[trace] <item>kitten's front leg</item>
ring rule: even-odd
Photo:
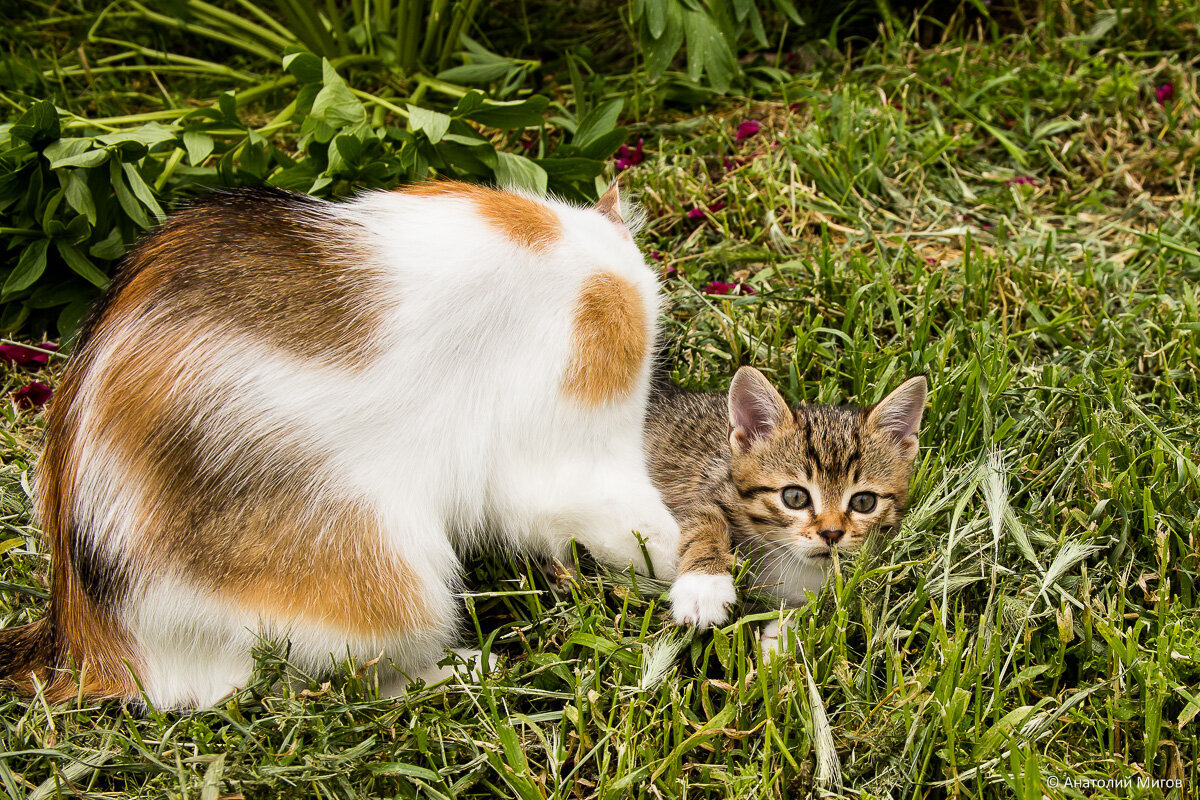
[[[704,627],[721,624],[727,619],[728,609],[736,602],[737,597],[731,573],[733,562],[730,530],[724,516],[717,507],[706,507],[681,519],[679,572],[669,594],[676,624]]]

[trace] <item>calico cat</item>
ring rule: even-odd
[[[383,692],[399,691],[408,676],[431,678],[459,630],[460,555],[486,544],[567,560],[573,537],[610,566],[646,568],[636,532],[642,534],[657,574],[673,575],[680,530],[650,481],[643,455],[643,424],[660,297],[658,282],[622,220],[614,186],[593,209],[453,182],[433,182],[335,204],[269,189],[226,193],[172,217],[135,249],[85,325],[52,406],[36,480],[36,505],[53,560],[51,603],[42,620],[0,633],[0,673],[27,690],[36,674],[52,701],[76,694],[68,664],[78,668],[83,696],[147,700],[158,708],[203,707],[247,684],[253,665],[251,650],[262,639],[287,642],[290,660],[305,670],[326,671],[333,658],[382,659]]]
[[[669,593],[676,623],[703,627],[723,623],[737,596],[730,572],[736,554],[749,561],[756,586],[790,607],[804,603],[806,591],[820,588],[835,549],[855,550],[873,528],[898,526],[907,500],[908,487],[918,447],[917,436],[926,396],[926,378],[912,377],[872,408],[801,405],[792,410],[759,370],[742,366],[726,394],[684,392],[663,381],[653,387],[647,419],[647,443],[651,475],[681,527],[679,574]]]

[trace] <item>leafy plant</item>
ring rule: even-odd
[[[172,202],[220,186],[268,184],[319,196],[343,196],[361,188],[388,187],[433,175],[519,186],[582,200],[595,194],[595,179],[627,134],[617,123],[621,101],[605,103],[580,120],[558,117],[561,128],[550,129],[545,122],[548,99],[538,96],[503,101],[490,99],[478,91],[460,89],[455,103],[443,111],[407,102],[403,105],[351,88],[328,59],[297,51],[282,59],[287,76],[298,86],[291,101],[266,125],[250,126],[238,106],[245,97],[226,91],[210,106],[182,112],[174,120],[145,120],[157,114],[128,117],[125,124],[98,133],[96,125],[59,109],[46,99],[35,103],[14,122],[0,126],[0,230],[8,243],[0,260],[0,329],[10,331],[25,327],[71,334],[92,299],[106,285],[114,263],[138,235],[153,226]],[[524,130],[534,128],[546,133],[533,157],[512,152]],[[552,150],[545,142],[552,133],[556,143]]]
[[[265,8],[247,0],[234,4],[237,11],[202,0],[188,0],[171,6],[168,12],[136,0],[111,5],[89,30],[89,39],[144,51],[139,45],[102,35],[108,16],[131,15],[141,20],[194,35],[236,49],[252,59],[272,63],[288,48],[303,48],[319,56],[334,59],[354,54],[411,73],[421,70],[431,73],[446,67],[460,45],[461,36],[475,24],[482,0],[432,0],[427,4],[421,0],[358,0],[344,4],[275,0]],[[171,54],[160,53],[161,57],[171,59]]]
[[[640,0],[630,0],[629,12],[650,79],[657,80],[666,72],[682,48],[686,53],[686,76],[695,84],[705,78],[709,87],[720,93],[728,91],[740,71],[737,55],[747,43],[764,49],[779,44],[768,37],[763,15],[772,13],[797,26],[804,24],[790,0]]]

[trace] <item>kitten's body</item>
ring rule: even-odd
[[[647,419],[647,444],[652,478],[681,527],[679,575],[670,593],[677,622],[704,626],[725,621],[725,609],[735,598],[730,573],[734,552],[749,562],[756,586],[790,607],[803,604],[806,593],[821,588],[834,548],[855,549],[873,528],[897,526],[903,513],[916,449],[916,432],[925,398],[925,378],[912,378],[877,406],[865,408],[804,405],[791,409],[758,371],[744,367],[735,378],[729,393],[688,393],[662,382],[653,387]],[[876,503],[868,514],[849,506],[859,494],[873,494]],[[790,509],[782,499],[783,492],[798,489],[807,500],[804,506]]]
[[[32,671],[51,683],[52,698],[74,694],[66,659],[81,667],[86,695],[138,698],[134,675],[156,707],[204,706],[247,682],[259,638],[288,642],[290,659],[306,670],[327,670],[331,658],[384,659],[407,674],[423,674],[457,637],[460,554],[486,542],[565,559],[574,537],[605,562],[621,567],[642,562],[634,529],[647,537],[656,571],[672,574],[678,528],[653,489],[644,466],[641,429],[659,298],[656,281],[610,203],[594,211],[458,184],[431,184],[334,205],[282,193],[236,193],[176,216],[138,247],[88,323],[50,411],[46,448],[38,469],[37,501],[54,565],[51,608],[37,624],[0,633],[0,672],[20,682]]]

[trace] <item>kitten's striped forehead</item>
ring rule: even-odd
[[[856,480],[864,446],[863,433],[865,414],[858,408],[803,405],[795,409],[797,431],[787,450],[791,463],[800,466],[813,480],[846,478],[851,481]]]
[[[910,465],[893,441],[875,431],[868,422],[869,409],[841,406],[802,405],[794,409],[795,424],[783,427],[761,447],[755,448],[748,457],[754,465],[743,462],[738,472],[742,479],[773,486],[783,486],[789,483],[804,482],[839,495],[851,485],[867,483],[899,493],[907,483]]]

